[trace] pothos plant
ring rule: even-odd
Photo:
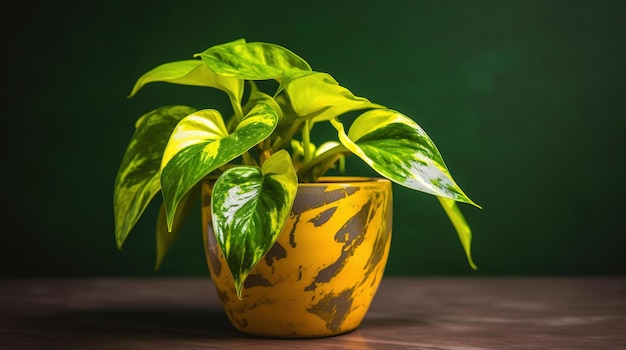
[[[477,206],[454,181],[433,141],[416,122],[399,112],[355,95],[327,73],[313,70],[305,60],[286,48],[272,43],[250,42],[241,39],[208,48],[189,59],[166,63],[149,70],[138,79],[129,96],[133,96],[147,83],[162,82],[219,89],[228,96],[232,109],[226,116],[215,109],[197,109],[183,105],[166,105],[146,113],[137,120],[134,133],[124,154],[114,185],[114,210],[117,246],[121,249],[129,233],[154,197],[161,192],[163,200],[156,227],[157,247],[157,270],[195,202],[203,180],[214,180],[211,203],[213,230],[227,262],[239,294],[249,272],[274,244],[288,217],[300,182],[315,182],[332,168],[342,164],[345,156],[356,155],[380,175],[402,186],[436,196],[456,230],[471,266],[475,268],[470,252],[471,232],[456,202],[462,202]],[[336,131],[336,137],[319,144],[312,143],[311,132],[318,123],[330,123]],[[258,81],[274,81],[269,91],[261,91]],[[349,126],[342,116],[357,114]]]

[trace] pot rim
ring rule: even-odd
[[[318,181],[310,183],[298,183],[298,186],[307,187],[317,186],[331,184],[358,185],[362,185],[364,183],[390,183],[390,180],[382,177],[351,176],[323,176],[317,179]]]

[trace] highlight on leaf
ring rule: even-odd
[[[168,229],[172,227],[174,214],[180,200],[188,191],[210,173],[239,157],[270,135],[278,122],[278,113],[273,105],[266,103],[258,103],[245,117],[234,132],[230,134],[225,134],[226,129],[219,113],[215,111],[208,111],[191,116],[182,120],[174,131],[166,148],[161,169],[161,185],[166,209]]]
[[[241,298],[244,283],[251,270],[263,257],[276,241],[289,215],[297,190],[297,178],[288,153],[283,150],[274,154],[263,164],[262,168],[247,166],[234,167],[224,172],[217,180],[214,186],[211,204],[213,225],[216,238],[227,262],[235,284],[237,295]]]
[[[206,65],[213,72],[220,75],[245,80],[263,80],[279,78],[287,71],[294,68],[302,70],[311,70],[309,64],[303,59],[291,51],[281,46],[270,43],[257,42],[247,43],[243,40],[238,40],[233,42],[212,47],[197,55],[196,56],[201,58]]]
[[[135,131],[128,145],[118,171],[114,186],[114,211],[116,244],[120,250],[128,235],[154,196],[161,191],[161,185],[159,180],[161,159],[168,139],[178,122],[188,115],[194,113],[195,109],[185,106],[164,106],[145,114],[136,121]]]
[[[388,109],[374,109],[361,114],[353,123],[346,135],[343,124],[337,119],[331,121],[337,130],[340,141],[345,146],[383,176],[403,186],[426,193],[478,206],[461,190],[453,179],[434,143],[422,128],[411,119],[396,111]]]
[[[383,177],[405,187],[437,197],[458,235],[471,267],[475,268],[470,249],[472,233],[459,208],[459,202],[481,208],[467,196],[453,178],[434,142],[416,122],[404,114],[356,95],[327,72],[314,70],[308,62],[292,51],[278,44],[263,42],[248,42],[242,38],[211,47],[186,59],[164,63],[147,71],[137,79],[128,97],[133,97],[148,84],[157,82],[217,89],[227,94],[232,108],[224,111],[204,106],[200,108],[178,105],[167,105],[150,111],[138,119],[116,175],[113,197],[116,245],[119,249],[153,198],[160,192],[163,198],[162,208],[157,219],[157,255],[155,269],[160,266],[192,208],[201,183],[207,179],[214,184],[211,197],[214,232],[235,280],[237,294],[241,298],[246,277],[275,241],[288,215],[299,183],[315,182],[333,167],[343,172],[345,157],[355,155]],[[324,133],[322,139],[316,139],[313,130],[322,124],[333,126],[338,133]],[[357,117],[347,128],[342,120],[346,114]]]

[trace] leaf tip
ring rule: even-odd
[[[478,266],[476,265],[471,257],[469,257],[468,260],[468,262],[470,266],[474,271],[478,270]]]
[[[483,209],[483,207],[477,203],[473,201],[470,199],[467,203],[479,209]]]
[[[157,261],[155,263],[154,268],[154,272],[158,272],[160,270],[161,262],[162,264],[162,259],[159,259],[157,256]]]
[[[123,251],[124,237],[118,232],[116,235],[116,246],[119,251]]]
[[[244,284],[243,281],[238,281],[235,286],[236,288],[236,292],[238,300],[243,300],[242,296]]]

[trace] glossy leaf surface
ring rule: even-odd
[[[169,136],[179,121],[196,110],[185,106],[165,106],[152,111],[142,116],[136,123],[136,129],[129,143],[118,171],[114,187],[114,209],[116,232],[116,245],[121,248],[130,231],[151,200],[161,189],[159,181],[159,171],[164,150]]]
[[[243,40],[236,41],[212,47],[201,53],[196,55],[200,57],[211,71],[217,74],[229,77],[248,80],[260,80],[273,79],[281,77],[285,71],[292,69],[311,70],[307,62],[303,59],[291,51],[281,46],[272,43],[254,42],[247,43]]]
[[[176,61],[163,64],[145,73],[138,79],[129,96],[130,97],[134,96],[142,87],[149,83],[158,82],[165,82],[174,84],[198,86],[210,87],[219,89],[227,93],[231,102],[235,109],[239,108],[243,94],[244,88],[244,83],[242,80],[213,73],[207,67],[202,60],[195,59],[191,60]]]
[[[329,120],[347,112],[357,110],[368,108],[382,108],[383,106],[375,104],[364,98],[353,95],[349,90],[344,87],[339,85],[333,77],[325,73],[314,72],[310,74],[305,74],[295,71],[290,71],[295,77],[285,77],[290,80],[284,82],[284,89],[289,97],[294,112],[301,117],[314,120],[315,122]]]
[[[336,120],[331,121],[339,133],[339,140],[351,151],[362,159],[376,171],[385,177],[403,186],[437,196],[475,205],[454,181],[447,168],[438,150],[433,142],[417,123],[398,112],[387,109],[376,109],[365,112],[356,119],[346,135],[342,124]]]
[[[237,293],[240,298],[245,280],[252,269],[270,249],[278,237],[288,217],[297,191],[298,181],[287,151],[282,150],[274,154],[266,160],[261,169],[257,167],[245,166],[228,169],[219,177],[214,186],[211,206],[214,231],[233,277]]]
[[[213,110],[205,110],[199,111],[183,119],[177,126],[171,136],[164,153],[161,168],[161,184],[167,216],[168,230],[172,228],[174,214],[181,198],[205,176],[241,155],[271,134],[278,122],[278,114],[271,103],[260,102],[252,108],[233,133],[229,135],[219,111]]]

